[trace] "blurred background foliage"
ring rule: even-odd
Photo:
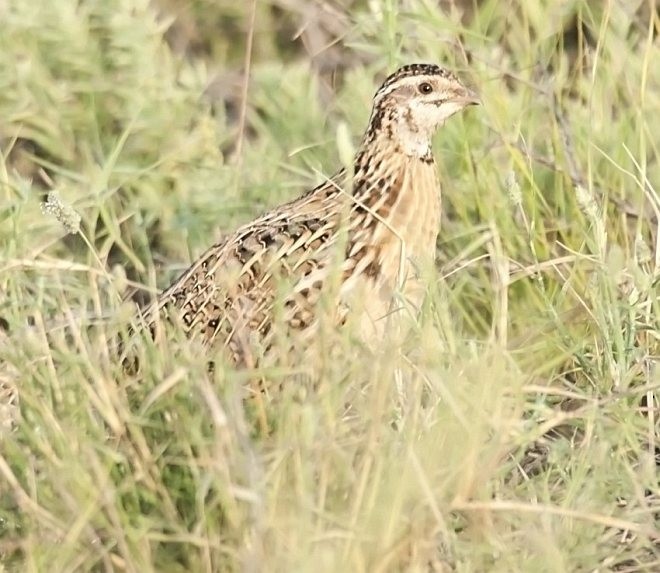
[[[0,381],[19,379],[24,422],[1,449],[0,555],[9,570],[261,570],[267,556],[272,570],[439,571],[658,571],[658,363],[660,336],[658,213],[660,92],[657,3],[652,0],[343,0],[29,0],[0,0]],[[145,303],[223,233],[333,174],[359,141],[378,81],[400,64],[419,60],[443,63],[479,90],[485,106],[447,124],[434,145],[443,183],[443,224],[427,307],[411,340],[378,361],[337,340],[348,356],[324,372],[329,391],[273,409],[277,432],[257,440],[221,411],[242,416],[232,393],[242,373],[209,374],[184,344],[169,356],[151,351],[143,386],[123,374],[109,358],[107,332],[91,332],[90,324],[123,313],[119,299]],[[52,189],[81,216],[80,232],[68,234],[40,206]],[[358,415],[339,414],[349,400]]]

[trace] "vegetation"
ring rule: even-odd
[[[660,292],[659,171],[660,97],[658,19],[653,0],[482,1],[291,1],[0,0],[0,383],[18,388],[21,414],[12,431],[0,425],[0,571],[656,571],[660,569],[659,483]],[[437,269],[428,275],[429,300],[404,343],[367,349],[346,334],[333,332],[302,356],[283,356],[281,368],[258,373],[284,386],[280,396],[266,404],[270,432],[260,431],[240,389],[252,374],[219,366],[210,374],[201,350],[175,336],[165,352],[144,340],[139,374],[126,373],[113,355],[113,340],[129,321],[136,301],[143,304],[223,232],[331,175],[350,155],[368,117],[371,97],[383,75],[400,64],[417,60],[443,63],[476,86],[485,105],[450,120],[435,143],[444,187],[444,211]]]

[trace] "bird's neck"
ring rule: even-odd
[[[355,158],[352,186],[353,195],[368,207],[375,210],[379,216],[389,219],[400,208],[424,195],[428,195],[429,199],[422,202],[429,205],[435,201],[434,197],[440,193],[436,183],[437,179],[436,166],[431,150],[430,140],[423,146],[407,148],[390,121],[373,122],[365,135]]]
[[[436,168],[431,148],[431,137],[408,130],[407,126],[394,123],[395,118],[372,115],[372,119],[355,156],[353,179],[353,193],[360,194],[397,195],[400,191],[400,182],[406,179],[410,173],[415,173],[421,168],[428,168],[434,172]]]
[[[373,241],[392,246],[393,251],[399,253],[401,239],[405,243],[408,254],[415,258],[432,260],[440,222],[440,188],[434,159],[429,144],[423,154],[414,149],[406,149],[399,138],[394,138],[392,133],[384,123],[379,129],[372,129],[366,134],[362,145],[356,154],[352,190],[357,203],[353,211],[356,217],[366,217],[378,230]]]
[[[433,161],[432,150],[432,131],[425,126],[420,126],[415,122],[409,109],[399,109],[375,108],[372,113],[368,127],[361,144],[361,149],[367,152],[371,149],[377,149],[382,148],[392,154],[398,153],[404,156],[429,162]]]

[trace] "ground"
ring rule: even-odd
[[[259,1],[0,0],[0,383],[7,396],[18,391],[18,406],[0,406],[0,571],[660,571],[658,392],[660,343],[659,140],[658,14],[653,0],[482,1]],[[282,357],[281,366],[257,374],[282,383],[282,395],[265,403],[268,431],[258,424],[253,403],[241,400],[241,389],[251,374],[217,364],[210,373],[204,352],[174,335],[168,353],[144,340],[140,373],[128,373],[115,358],[114,342],[138,303],[142,305],[224,232],[315,184],[348,161],[368,118],[371,96],[387,72],[412,61],[441,62],[478,90],[485,105],[451,120],[435,140],[445,206],[436,268],[427,270],[428,300],[404,342],[369,349],[345,332],[327,331],[315,352]]]

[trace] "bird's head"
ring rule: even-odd
[[[386,134],[397,142],[407,154],[423,156],[430,152],[431,139],[436,130],[450,117],[467,106],[480,104],[480,100],[476,93],[464,85],[454,74],[439,66],[431,64],[411,64],[402,67],[388,77],[374,96],[373,109],[369,127],[369,131],[380,131],[385,130]]]

